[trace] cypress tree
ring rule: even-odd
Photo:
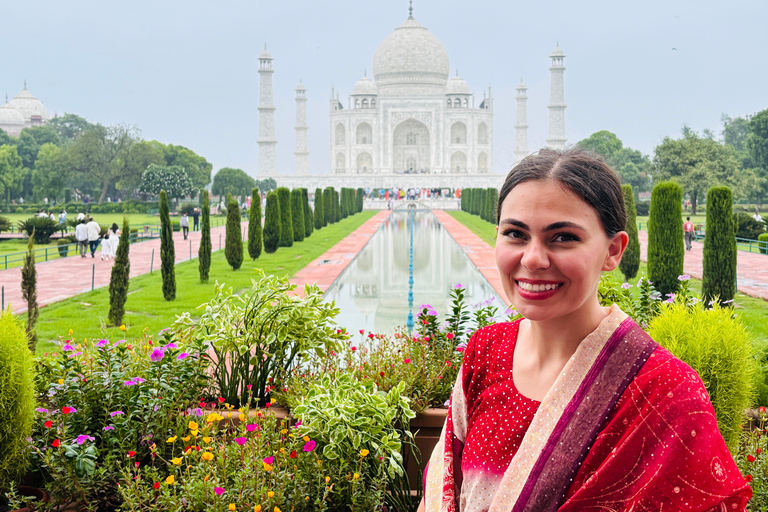
[[[336,188],[332,189],[332,193],[334,209],[334,222],[337,222],[341,220],[341,210],[340,193],[335,189]]]
[[[363,211],[364,207],[364,201],[365,193],[363,188],[358,188],[356,194],[357,208],[357,212],[359,213]]]
[[[201,237],[200,247],[198,251],[199,263],[199,269],[200,281],[207,284],[209,277],[209,273],[211,265],[211,260],[212,246],[210,228],[210,200],[208,190],[203,190],[202,193]]]
[[[240,209],[236,200],[232,200],[229,204],[227,210],[226,234],[225,245],[225,256],[229,265],[231,266],[233,270],[237,270],[241,267],[243,260],[243,247],[241,229],[241,220]]]
[[[264,248],[265,252],[270,254],[276,252],[280,243],[281,229],[279,198],[276,190],[268,193],[266,202],[265,213],[265,222],[263,235],[264,237]]]
[[[682,224],[682,190],[679,184],[672,182],[662,182],[655,186],[652,192],[648,226],[648,267],[649,279],[663,296],[676,292],[679,284],[678,276],[683,275],[684,253],[684,242]]]
[[[111,275],[109,288],[110,302],[110,307],[108,315],[108,319],[111,324],[115,326],[121,325],[125,311],[125,305],[129,288],[130,268],[129,252],[130,242],[130,227],[127,218],[124,217],[123,221],[122,234],[117,248],[113,266],[111,270]]]
[[[487,189],[486,194],[485,213],[486,221],[496,225],[496,211],[498,200],[498,193],[497,189],[492,187]]]
[[[345,218],[349,215],[348,206],[348,202],[347,198],[348,194],[348,188],[341,188],[340,215],[341,219]]]
[[[306,227],[305,226],[302,194],[300,189],[296,188],[291,191],[291,203],[294,241],[300,242],[304,240]]]
[[[310,236],[314,229],[314,218],[313,213],[309,205],[308,196],[308,190],[305,188],[301,188],[302,196],[302,204],[304,213],[305,231],[305,238]]]
[[[173,239],[173,228],[170,217],[168,201],[166,193],[163,189],[160,193],[159,206],[159,210],[161,226],[161,248],[160,252],[163,295],[166,301],[171,301],[175,299],[176,292],[175,269],[175,247]]]
[[[22,278],[21,286],[22,290],[22,296],[27,305],[27,321],[26,330],[30,350],[34,352],[36,347],[37,337],[35,327],[39,314],[37,298],[37,276],[34,249],[34,228],[32,233],[29,237],[24,263],[21,274]]]
[[[466,193],[466,189],[461,190],[460,203],[460,210],[462,211],[466,211],[466,198],[467,194]]]
[[[710,188],[707,195],[706,216],[706,229],[703,253],[703,272],[702,295],[707,304],[713,300],[718,300],[721,304],[734,298],[736,291],[736,280],[737,252],[732,211],[732,192],[730,188],[723,186]]]
[[[322,228],[325,224],[324,203],[323,196],[323,192],[320,188],[316,188],[314,198],[314,227],[318,230]]]
[[[481,218],[485,217],[484,208],[485,210],[486,190],[484,189],[480,188],[476,189],[478,198],[476,202],[476,209],[475,214],[481,217]]]
[[[281,229],[280,240],[280,247],[292,247],[294,240],[291,198],[291,194],[289,189],[285,187],[281,187],[277,189],[280,208]]]
[[[253,188],[249,213],[248,242],[248,248],[249,256],[254,260],[260,256],[262,248],[262,236],[261,213],[261,202],[259,188]]]
[[[626,283],[637,275],[640,264],[640,248],[636,218],[636,212],[633,189],[631,185],[627,184],[622,186],[627,220],[625,229],[629,238],[628,244],[619,265],[620,271],[624,274]]]
[[[333,223],[333,212],[332,187],[326,187],[323,192],[324,223],[324,226]]]

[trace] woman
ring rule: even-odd
[[[619,179],[605,163],[580,149],[544,150],[527,158],[510,172],[500,192],[497,213],[496,261],[507,297],[524,318],[516,322],[498,324],[479,330],[469,342],[454,390],[445,427],[425,472],[425,498],[420,511],[576,511],[743,510],[752,493],[734,463],[717,428],[714,411],[701,380],[691,368],[656,343],[617,307],[604,308],[598,303],[597,290],[601,272],[615,270],[627,245],[626,218]]]
[[[107,235],[102,242],[102,254],[101,256],[102,260],[108,260],[115,257],[121,231],[116,223],[114,223],[107,231]]]

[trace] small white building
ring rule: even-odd
[[[411,16],[379,45],[373,57],[373,80],[366,75],[357,82],[345,108],[334,91],[330,103],[331,165],[332,175],[387,175],[440,174],[463,175],[491,174],[493,166],[493,101],[489,90],[478,106],[467,83],[457,75],[449,80],[450,63],[448,53],[442,43]]]

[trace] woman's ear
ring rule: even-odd
[[[628,243],[628,235],[625,231],[621,231],[612,238],[609,243],[607,255],[602,268],[603,271],[611,271],[618,267],[619,263]]]

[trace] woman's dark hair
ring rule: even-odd
[[[619,178],[613,170],[596,154],[577,147],[563,150],[543,149],[525,158],[510,171],[500,191],[496,213],[497,224],[499,223],[502,203],[513,188],[524,182],[551,179],[558,181],[596,210],[605,232],[609,238],[626,228],[626,212]]]
[[[111,230],[115,233],[117,232],[119,228],[117,224],[118,223],[113,223]]]

